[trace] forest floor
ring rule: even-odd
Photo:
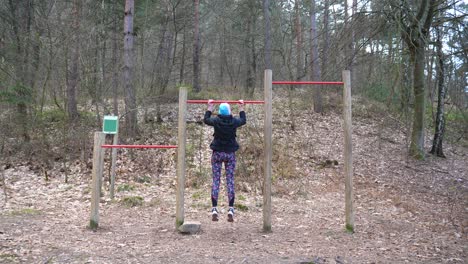
[[[211,128],[198,123],[203,113],[202,107],[190,107],[188,140],[187,183],[185,190],[185,220],[201,221],[201,231],[192,235],[184,235],[175,231],[175,150],[123,150],[119,152],[115,200],[109,199],[107,178],[100,205],[100,223],[96,232],[89,229],[91,186],[90,157],[67,164],[69,182],[64,184],[64,169],[59,161],[49,172],[49,180],[29,161],[9,161],[0,173],[0,263],[468,263],[468,147],[462,144],[444,144],[446,159],[429,156],[422,162],[407,158],[407,127],[384,112],[375,115],[375,109],[361,102],[353,104],[353,135],[355,231],[352,235],[345,230],[344,203],[344,182],[342,156],[342,121],[339,110],[328,109],[324,115],[315,114],[299,102],[293,119],[288,111],[287,102],[278,95],[274,105],[274,138],[272,214],[272,232],[262,232],[261,158],[257,157],[251,162],[246,156],[261,152],[262,115],[261,107],[247,106],[248,126],[237,131],[242,148],[238,153],[237,208],[234,224],[227,222],[225,190],[220,193],[220,221],[212,222],[210,216],[210,149]],[[164,114],[164,125],[156,127],[149,137],[151,143],[175,144],[177,130],[176,107],[174,103]],[[123,202],[129,197],[142,197],[142,203],[133,207]]]

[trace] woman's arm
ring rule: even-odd
[[[213,117],[212,119],[211,116],[213,109],[214,104],[212,99],[208,100],[208,107],[206,113],[205,111],[204,119],[204,123],[211,126],[214,126],[215,122]]]
[[[246,115],[244,109],[244,102],[243,100],[239,100],[239,112],[240,110],[239,114],[238,123],[239,121],[238,127],[239,127],[246,124]]]

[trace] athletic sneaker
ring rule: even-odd
[[[234,208],[232,207],[230,207],[228,211],[228,222],[233,222],[234,220]]]
[[[212,221],[218,221],[218,211],[216,207],[213,207],[211,212],[212,214]]]

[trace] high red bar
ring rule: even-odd
[[[213,103],[216,104],[224,103],[235,104],[240,104],[238,100],[213,100]],[[187,103],[192,104],[207,104],[208,102],[208,100],[187,100]],[[260,101],[244,100],[244,104],[264,104],[264,101]]]
[[[272,84],[285,85],[344,85],[344,83],[342,82],[337,82],[319,81],[273,81]]]
[[[100,147],[105,148],[155,148],[164,149],[177,148],[177,146],[173,145],[103,145]]]

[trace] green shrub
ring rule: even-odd
[[[397,104],[399,101],[399,97],[398,92],[393,93],[393,96],[392,93],[392,88],[383,84],[378,84],[374,83],[365,88],[363,92],[364,96],[365,96],[370,99],[380,102],[386,102],[388,101],[390,96],[392,96],[391,100],[392,105],[393,104]]]
[[[60,109],[58,109],[54,108],[56,109],[45,110],[41,113],[39,113],[39,117],[43,122],[48,123],[56,123],[65,121],[67,117],[66,116],[66,112]]]
[[[135,186],[128,184],[121,184],[123,185],[118,186],[117,191],[120,192],[129,191],[133,191],[135,188]]]
[[[244,212],[247,211],[248,211],[248,206],[238,203],[236,205],[235,203],[235,208],[239,210]]]
[[[139,183],[150,183],[151,181],[151,177],[146,175],[142,176],[136,177],[135,181]]]
[[[0,255],[0,263],[20,263],[20,259],[19,256],[13,253],[3,253],[1,254]]]
[[[18,84],[8,87],[5,91],[0,91],[0,102],[4,102],[15,105],[18,104],[23,104],[27,105],[32,103],[33,94],[33,90],[31,88],[20,83],[16,83]]]
[[[127,196],[129,197],[124,197],[121,201],[121,203],[125,206],[130,207],[134,207],[143,205],[143,203],[144,199],[140,196]]]
[[[16,210],[11,212],[11,215],[19,216],[22,215],[38,215],[42,212],[36,209],[30,208],[24,208],[22,209]]]

